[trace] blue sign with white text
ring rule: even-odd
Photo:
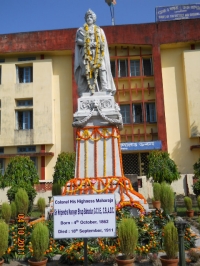
[[[187,5],[181,5],[162,7],[156,7],[156,22],[163,21],[178,20],[187,19],[191,19],[200,18],[200,4],[189,4]]]
[[[121,143],[121,151],[132,151],[149,150],[160,150],[162,147],[162,142],[160,141],[151,141],[147,142],[131,142]]]

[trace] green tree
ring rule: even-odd
[[[196,196],[200,195],[200,157],[199,159],[193,166],[195,180],[196,178],[197,180],[193,186],[193,190],[194,194],[198,195]]]
[[[54,169],[53,179],[53,183],[57,183],[63,186],[67,183],[66,182],[74,177],[75,167],[75,158],[76,156],[74,152],[70,153],[71,152],[62,152],[62,153],[58,155],[57,161],[55,166]]]
[[[200,178],[200,157],[199,159],[193,166],[195,178]]]
[[[32,160],[27,156],[17,156],[13,158],[12,157],[6,169],[4,176],[0,177],[1,178],[0,182],[1,188],[7,187],[9,186],[18,185],[23,186],[24,183],[33,185],[39,182],[39,177],[36,169]]]
[[[149,154],[148,159],[149,162],[148,167],[148,171],[147,178],[148,178],[152,177],[154,182],[162,183],[164,181],[170,184],[174,181],[179,179],[180,178],[180,174],[178,171],[178,169],[174,161],[171,159],[170,158],[168,153],[163,151],[153,151]]]

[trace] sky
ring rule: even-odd
[[[96,25],[103,26],[111,25],[110,7],[105,2],[105,0],[0,0],[1,5],[0,12],[0,34],[5,34],[21,32],[26,32],[47,30],[71,28],[78,28],[84,24],[84,13],[90,8],[97,14],[97,20]],[[137,24],[155,22],[155,7],[199,3],[194,0],[116,0],[117,4],[114,6],[115,18],[115,25],[128,24]]]

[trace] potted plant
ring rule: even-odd
[[[49,245],[49,232],[48,228],[44,223],[40,222],[35,225],[35,226],[32,233],[31,240],[33,252],[33,257],[30,259],[28,261],[30,266],[46,265],[48,259],[44,257],[44,253],[47,249]]]
[[[194,210],[192,210],[192,199],[190,197],[186,196],[185,198],[184,196],[184,201],[187,211],[186,212],[188,217],[193,217],[194,215]]]
[[[2,219],[4,219],[6,223],[9,223],[11,216],[11,207],[9,203],[5,202],[2,204],[1,211],[2,215]]]
[[[161,205],[160,198],[161,191],[161,187],[160,183],[153,183],[153,196],[152,203],[154,208],[159,209],[160,209]]]
[[[138,238],[138,230],[135,221],[131,218],[122,218],[122,219],[118,226],[118,236],[120,244],[120,249],[122,253],[122,255],[117,257],[116,260],[119,266],[123,264],[129,265],[133,265],[135,249],[137,244]]]
[[[27,217],[28,208],[29,204],[29,199],[27,193],[23,188],[19,188],[16,194],[15,195],[15,201],[17,209],[17,215],[24,215],[24,220],[28,223],[30,219],[30,217]]]
[[[10,205],[11,209],[11,218],[10,222],[13,223],[14,223],[15,220],[17,216],[17,209],[16,205],[14,201],[12,201]]]
[[[166,253],[166,256],[161,256],[160,259],[162,263],[163,266],[169,266],[167,265],[173,266],[177,266],[179,260],[177,255],[178,251],[178,234],[177,230],[172,221],[169,221],[164,227],[164,249]]]
[[[2,220],[0,220],[0,235],[1,239],[0,244],[0,265],[1,265],[4,263],[4,259],[2,257],[5,251],[7,250],[8,246],[8,225]]]
[[[170,185],[164,182],[161,185],[161,195],[160,193],[161,206],[163,210],[166,214],[171,214],[173,212],[174,208],[174,192]]]
[[[44,198],[40,197],[37,202],[37,206],[39,211],[40,211],[42,216],[44,216],[45,210],[46,205],[45,200]]]

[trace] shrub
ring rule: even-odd
[[[160,201],[161,187],[162,186],[158,183],[153,183],[153,190],[154,200],[156,201]]]
[[[29,201],[27,193],[24,189],[21,188],[20,187],[15,195],[15,201],[17,209],[17,214],[24,214],[26,216],[28,211]]]
[[[168,259],[173,259],[177,257],[178,247],[178,235],[177,230],[172,221],[171,221],[165,225],[164,228],[164,249],[166,253]]]
[[[45,200],[44,198],[40,197],[37,202],[37,206],[39,211],[43,214],[44,214],[46,205]]]
[[[188,211],[192,210],[192,199],[189,197],[184,197],[184,202],[186,207]]]
[[[17,214],[17,209],[16,204],[13,200],[10,205],[11,207],[11,218],[14,219],[16,218]]]
[[[170,158],[168,153],[163,151],[153,151],[149,154],[148,159],[148,171],[147,178],[148,178],[152,177],[154,182],[163,183],[161,182],[166,182],[170,184],[174,181],[179,179],[180,177],[180,173],[179,175],[178,169],[174,161],[171,159]]]
[[[2,218],[6,221],[4,222],[9,223],[11,216],[11,208],[10,204],[9,204],[5,202],[2,204],[1,213],[2,211]]]
[[[24,184],[28,183],[32,185],[32,186],[37,183],[39,182],[39,177],[36,169],[32,160],[27,156],[17,156],[13,158],[12,157],[6,169],[4,176],[1,178],[0,183],[2,188],[15,185],[19,185],[19,186],[23,187]]]
[[[200,211],[200,194],[197,198],[197,205]]]
[[[15,199],[15,195],[17,192],[19,188],[23,188],[27,193],[28,194],[29,202],[28,212],[31,212],[33,205],[34,200],[37,194],[36,190],[34,188],[31,184],[27,183],[26,183],[22,185],[15,185],[10,188],[7,192],[7,196],[10,202],[14,201]]]
[[[196,180],[198,181],[193,185],[193,191],[195,195],[196,193],[196,196],[200,195],[200,179]]]
[[[52,185],[52,196],[58,196],[62,194],[61,191],[61,185],[56,183]]]
[[[57,183],[61,185],[62,186],[64,186],[66,183],[68,181],[74,177],[75,167],[75,154],[73,151],[72,153],[68,152],[62,152],[62,153],[58,155],[57,161],[55,166],[54,169],[53,179],[53,183]]]
[[[1,259],[3,255],[6,250],[7,250],[8,246],[8,225],[2,220],[0,220],[0,234],[1,238],[0,243],[0,257]]]
[[[174,194],[173,190],[169,184],[163,183],[161,185],[161,194],[160,199],[161,201],[161,205],[165,213],[169,214],[172,213],[172,212],[174,208]]]
[[[44,253],[48,247],[49,243],[49,231],[46,225],[42,223],[37,223],[34,228],[32,233],[31,240],[33,251],[33,257],[34,257],[36,261],[41,261],[44,257]]]
[[[193,166],[195,178],[199,178],[200,176],[200,157],[199,159]]]
[[[126,260],[127,259],[132,258],[134,254],[138,239],[138,230],[135,221],[132,219],[134,218],[122,218],[122,219],[118,226],[118,235],[120,243],[120,249],[123,254],[124,254]]]

